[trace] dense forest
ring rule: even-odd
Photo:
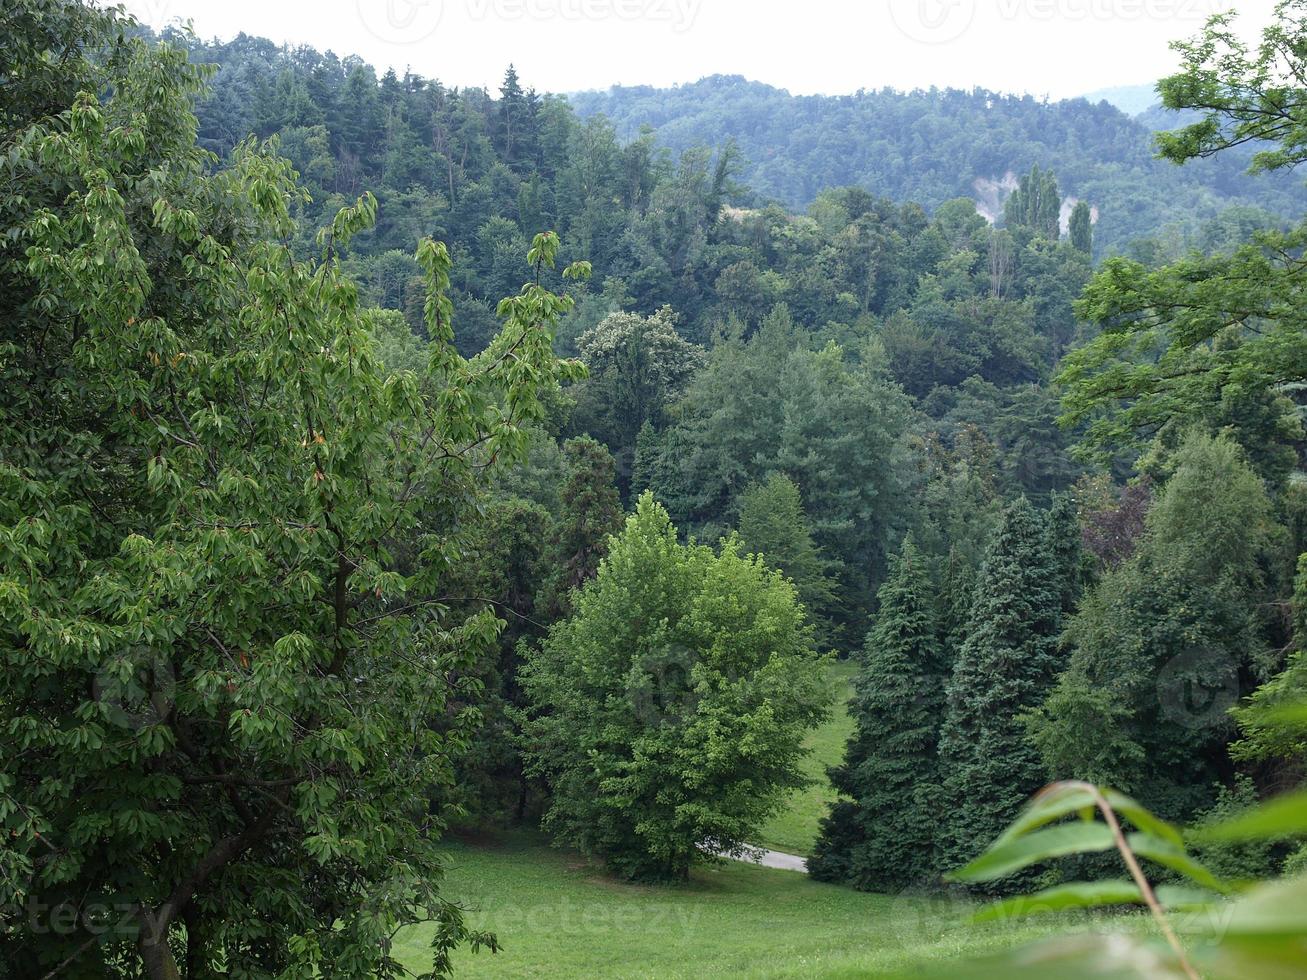
[[[1077,99],[1055,102],[982,90],[863,91],[849,96],[799,96],[736,76],[718,76],[670,89],[624,87],[572,96],[571,102],[582,117],[601,114],[613,122],[620,137],[632,140],[650,128],[659,144],[676,152],[735,139],[744,160],[741,177],[759,194],[804,209],[829,187],[858,186],[878,196],[918,202],[929,209],[959,197],[975,198],[994,218],[1013,179],[1033,165],[1056,169],[1068,198],[1087,201],[1097,212],[1099,249],[1112,252],[1127,251],[1133,240],[1165,234],[1192,245],[1206,224],[1234,205],[1255,209],[1270,223],[1304,208],[1302,183],[1286,173],[1248,179],[1247,152],[1240,149],[1178,169],[1156,158],[1151,131],[1176,128],[1192,119],[1186,112],[1169,111],[1160,106],[1136,120],[1107,103]]]
[[[498,947],[442,890],[442,835],[474,828],[537,827],[626,881],[684,884],[698,865],[741,852],[804,779],[805,739],[836,707],[825,676],[836,662],[854,664],[851,730],[808,870],[814,878],[877,893],[933,887],[1010,831],[1029,796],[1059,777],[1111,788],[1137,828],[1215,825],[1303,782],[1303,732],[1267,714],[1307,694],[1307,524],[1303,270],[1307,88],[1267,81],[1283,50],[1301,79],[1307,4],[1287,0],[1262,49],[1229,49],[1218,17],[1158,89],[1174,128],[1157,136],[1113,107],[949,90],[804,99],[736,78],[568,97],[537,93],[509,66],[494,94],[244,35],[225,43],[148,29],[76,1],[18,0],[0,19],[10,39],[0,118],[0,976],[261,977],[409,975],[391,951],[396,929],[435,922],[422,975],[448,974],[456,946]],[[1307,851],[1284,834],[1252,844],[1190,842],[1215,889],[1307,868]],[[1008,894],[1105,874],[1105,856],[1063,848],[1050,868],[975,879],[974,892]],[[1157,858],[1173,877],[1197,873],[1180,843]],[[33,927],[35,908],[72,910],[67,930]]]

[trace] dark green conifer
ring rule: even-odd
[[[808,870],[817,878],[847,882],[862,890],[896,890],[930,879],[934,867],[932,851],[939,814],[934,805],[938,792],[936,740],[943,708],[946,675],[937,621],[937,606],[927,561],[908,537],[900,555],[891,558],[889,576],[879,592],[880,612],[867,638],[851,708],[856,725],[842,765],[830,771],[833,786],[853,800],[836,803],[824,825]]]

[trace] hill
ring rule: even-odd
[[[611,120],[622,138],[634,138],[644,126],[652,127],[657,141],[675,151],[734,140],[744,157],[741,179],[760,195],[801,210],[827,188],[854,184],[895,201],[916,201],[930,208],[958,197],[983,198],[985,190],[1034,165],[1055,169],[1064,194],[1089,201],[1099,214],[1095,237],[1100,251],[1121,250],[1129,241],[1171,226],[1189,235],[1232,205],[1252,206],[1281,216],[1301,214],[1307,201],[1301,181],[1289,175],[1246,176],[1246,156],[1228,155],[1178,168],[1155,158],[1151,130],[1110,104],[1077,99],[1053,103],[983,90],[864,91],[848,96],[799,96],[737,76],[714,76],[676,88],[622,87],[571,96],[570,102],[582,116],[601,114]]]

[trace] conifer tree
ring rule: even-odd
[[[1060,622],[1061,596],[1044,518],[1022,497],[1008,508],[978,576],[966,639],[959,651],[948,690],[948,704],[939,746],[945,801],[952,821],[944,832],[941,850],[943,871],[966,862],[994,840],[1044,780],[1044,769],[1017,716],[1041,702],[1057,674],[1056,637]]]
[[[808,871],[819,879],[845,881],[862,890],[898,889],[931,877],[932,849],[938,814],[933,804],[938,792],[936,742],[944,701],[944,663],[936,619],[936,605],[927,560],[908,537],[900,555],[891,558],[889,576],[879,592],[880,612],[865,644],[851,708],[855,723],[843,764],[829,772],[834,786],[853,800],[836,803],[824,824]]]
[[[584,436],[569,440],[562,446],[568,473],[561,491],[562,510],[557,519],[551,537],[551,578],[541,595],[537,608],[550,619],[557,619],[569,614],[571,607],[571,592],[593,577],[607,551],[609,536],[618,532],[622,524],[622,507],[615,483],[615,461],[604,445],[590,437]]]

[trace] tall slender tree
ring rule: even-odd
[[[1017,716],[1040,703],[1057,675],[1056,640],[1061,617],[1061,595],[1044,518],[1022,497],[1008,507],[978,576],[966,639],[959,652],[948,688],[946,717],[939,741],[948,823],[944,830],[941,852],[945,869],[963,864],[992,842],[1044,779],[1044,768]]]
[[[930,879],[934,866],[933,852],[939,816],[936,744],[945,698],[946,676],[928,560],[908,537],[900,554],[891,558],[888,577],[878,594],[880,606],[876,621],[866,640],[851,707],[855,725],[841,765],[830,770],[832,786],[852,799],[835,803],[824,825],[808,870],[819,879],[847,882],[862,890],[895,890]]]

